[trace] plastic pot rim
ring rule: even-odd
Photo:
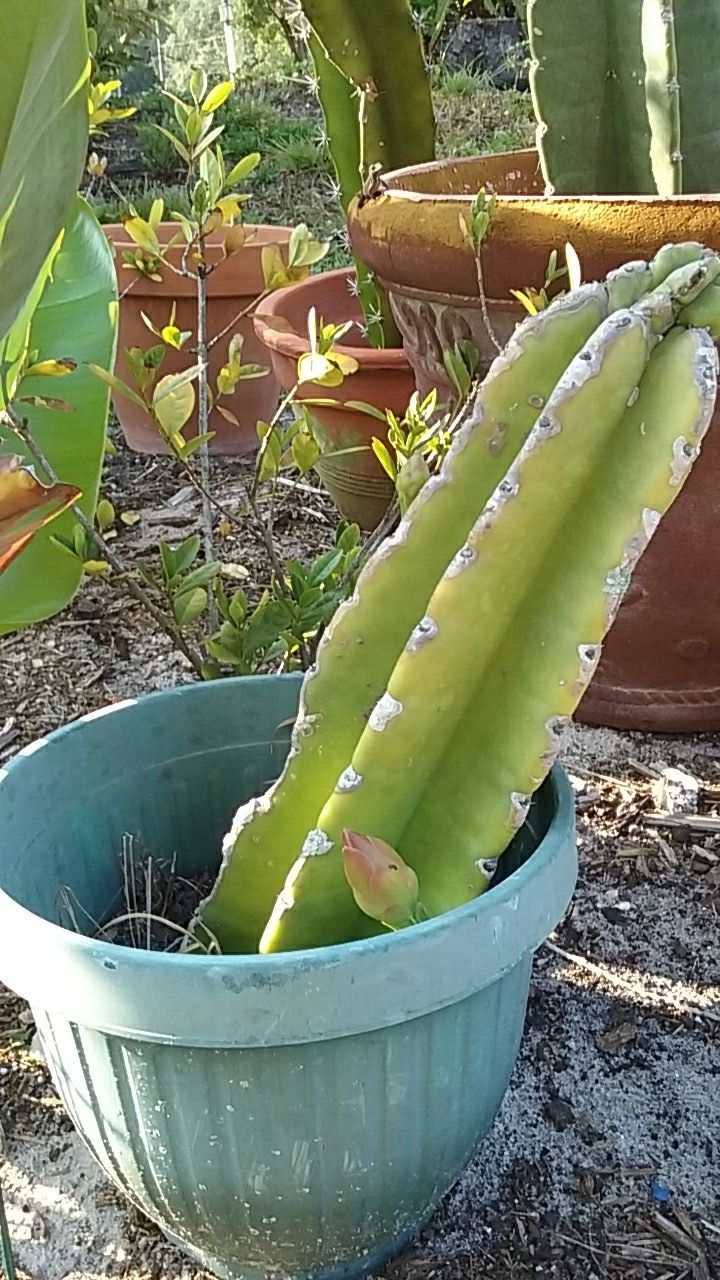
[[[573,794],[563,769],[557,764],[544,785],[552,790],[552,817],[547,831],[526,861],[503,881],[469,903],[407,929],[341,944],[272,954],[182,955],[133,949],[81,935],[52,922],[19,903],[0,886],[0,978],[37,1008],[62,1009],[64,1016],[112,1033],[165,1042],[178,1042],[217,1047],[232,1044],[275,1044],[330,1038],[407,1020],[460,1000],[493,983],[542,942],[561,917],[573,891],[576,872]],[[261,675],[190,684],[128,700],[94,711],[30,744],[0,769],[0,821],[2,817],[2,791],[31,757],[106,716],[127,714],[149,700],[201,696],[204,691],[256,681],[297,678]],[[341,1028],[308,1030],[306,1012],[292,1007],[334,989],[342,1009]],[[182,1026],[188,1019],[171,1001],[163,1008],[163,989],[174,990],[178,983],[185,989],[182,1006],[201,1000],[198,1022],[190,1036]],[[380,1014],[363,1006],[363,996],[379,984],[395,982],[407,991],[395,991]],[[81,989],[100,980],[118,990],[119,1005],[93,997],[88,1008]],[[156,1013],[128,1014],[129,993]],[[284,1026],[262,1027],[281,1000]],[[222,1029],[230,1010],[247,1021],[244,1028]],[[437,964],[444,966],[444,976],[438,979]],[[429,976],[426,991],[420,969]]]

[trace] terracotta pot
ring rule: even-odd
[[[479,189],[498,192],[498,208],[482,254],[484,289],[493,328],[503,342],[524,313],[510,298],[510,289],[542,285],[549,252],[570,241],[579,255],[586,280],[599,278],[626,260],[649,257],[667,241],[697,240],[720,251],[720,195],[686,195],[669,199],[635,196],[544,197],[537,152],[525,151],[434,163],[385,175],[385,191],[352,210],[349,222],[353,249],[388,289],[419,388],[448,389],[441,353],[461,337],[473,339],[487,365],[495,353],[482,317],[475,261],[461,231],[460,216]],[[602,662],[578,716],[589,723],[666,732],[720,730],[720,579],[715,566],[720,538],[720,411],[688,482],[643,559],[605,647]]]
[[[133,381],[124,352],[135,345],[146,349],[157,341],[142,320],[142,311],[160,328],[167,323],[173,301],[177,301],[176,323],[180,329],[198,332],[194,282],[161,268],[162,280],[156,283],[124,267],[122,252],[134,248],[121,224],[110,224],[103,229],[113,245],[120,292],[126,291],[120,302],[117,375],[132,387]],[[228,259],[222,259],[221,244],[225,234],[219,231],[208,237],[208,260],[221,263],[208,279],[208,333],[211,340],[263,291],[261,256],[263,246],[276,243],[285,257],[292,228],[248,225],[251,241]],[[218,454],[246,454],[257,448],[256,422],[273,414],[277,402],[278,386],[269,368],[266,377],[241,381],[235,393],[220,402],[239,420],[239,427],[230,423],[215,409],[210,414],[210,429],[216,433],[209,449]],[[124,396],[113,395],[113,404],[129,447],[141,453],[158,454],[168,452],[147,415]],[[243,363],[267,364],[265,351],[256,336],[251,317],[240,319],[210,353],[209,368],[212,384],[227,355],[228,341],[234,332],[244,335]],[[178,372],[194,362],[192,354],[168,349],[162,367],[162,374]],[[176,223],[162,223],[157,230],[161,243],[166,243],[179,231]],[[168,252],[169,261],[180,266],[184,246],[176,246]],[[197,412],[183,431],[187,439],[197,434]]]
[[[387,509],[392,493],[392,485],[370,448],[372,436],[384,436],[382,424],[371,415],[347,406],[349,402],[366,402],[381,410],[390,409],[399,414],[404,412],[416,385],[406,353],[400,349],[374,349],[367,344],[360,329],[363,319],[359,301],[350,289],[355,274],[350,268],[314,275],[300,285],[277,291],[260,305],[254,321],[257,334],[271,355],[273,373],[285,392],[296,384],[298,358],[309,349],[308,314],[312,307],[325,322],[339,323],[352,319],[356,327],[347,335],[353,343],[339,345],[336,349],[357,359],[359,367],[340,387],[329,388],[309,383],[300,388],[299,399],[334,399],[334,406],[312,406],[313,430],[324,455],[315,467],[342,516],[369,530],[377,525]],[[340,453],[359,446],[363,447],[360,453]]]

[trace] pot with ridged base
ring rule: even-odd
[[[505,1090],[521,1037],[533,951],[555,926],[571,895],[576,873],[572,799],[565,777],[557,767],[536,797],[528,821],[501,863],[502,875],[485,896],[414,928],[344,945],[271,955],[181,956],[127,949],[67,931],[58,925],[58,891],[65,885],[96,920],[115,910],[122,882],[118,854],[123,832],[139,833],[158,858],[177,854],[179,872],[190,877],[217,866],[219,843],[243,790],[249,796],[279,771],[286,749],[287,723],[295,714],[300,680],[292,676],[247,678],[193,685],[117,705],[81,719],[22,752],[0,772],[0,978],[30,1000],[53,1077],[71,1117],[111,1180],[187,1252],[224,1280],[350,1280],[380,1266],[417,1232],[488,1130]]]
[[[354,251],[386,287],[421,392],[435,386],[445,395],[449,387],[442,357],[459,339],[471,339],[481,351],[481,365],[485,370],[498,352],[484,319],[489,316],[496,340],[502,347],[525,313],[509,291],[542,285],[550,252],[570,242],[580,257],[584,280],[601,280],[609,271],[634,258],[648,259],[667,242],[693,240],[720,249],[720,196],[683,194],[669,198],[633,195],[546,195],[537,151],[527,150],[421,164],[384,175],[381,192],[350,209],[349,228]],[[715,569],[715,550],[720,540],[720,500],[716,478],[720,464],[720,410],[687,485],[643,559],[604,648],[601,664],[577,714],[582,721],[621,728],[666,732],[694,732],[720,729],[720,578]],[[482,249],[482,269],[486,306],[481,308],[476,263],[462,228],[476,193],[483,188],[498,195],[497,209]]]

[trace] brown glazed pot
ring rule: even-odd
[[[392,484],[370,448],[373,436],[384,437],[383,426],[375,417],[348,406],[348,402],[365,402],[382,411],[389,409],[402,415],[416,386],[409,360],[402,349],[378,349],[368,346],[361,333],[363,318],[358,298],[351,292],[354,270],[342,269],[314,275],[301,284],[277,291],[260,304],[254,320],[256,332],[269,353],[274,376],[286,393],[296,384],[298,358],[309,350],[308,315],[313,306],[319,318],[331,323],[356,322],[345,341],[335,349],[354,358],[360,367],[338,387],[329,388],[310,383],[299,389],[298,399],[333,399],[334,405],[312,405],[313,432],[323,454],[315,468],[341,514],[366,530],[373,529],[384,516],[393,493]],[[361,452],[340,453],[359,446]]]
[[[159,329],[167,323],[173,301],[177,301],[176,324],[181,329],[193,332],[187,346],[192,346],[197,329],[195,283],[161,267],[161,282],[150,280],[123,266],[123,251],[135,248],[120,223],[103,227],[114,248],[119,290],[121,294],[116,375],[133,387],[133,382],[124,349],[135,346],[146,349],[158,341],[141,319],[143,311]],[[275,243],[286,258],[291,227],[247,226],[251,241],[225,260],[222,255],[223,232],[214,232],[207,240],[209,262],[220,264],[208,279],[208,335],[210,340],[261,294],[264,286],[261,264],[262,247]],[[216,409],[210,412],[210,429],[216,433],[209,446],[212,453],[244,455],[258,448],[256,421],[272,416],[277,402],[278,386],[270,369],[264,378],[241,380],[234,394],[223,398],[221,402],[238,420],[239,426],[229,423]],[[168,451],[147,415],[124,396],[113,394],[114,407],[129,446],[140,453],[161,454]],[[211,351],[209,362],[211,385],[227,357],[228,341],[235,332],[244,335],[243,363],[267,364],[265,349],[257,338],[251,317],[240,319]],[[176,373],[195,362],[193,354],[168,348],[162,366],[162,375]],[[177,223],[161,223],[157,230],[162,245],[178,233]],[[179,267],[184,244],[169,249],[168,259]],[[187,439],[197,434],[197,411],[183,430]]]
[[[720,196],[687,195],[668,199],[634,196],[545,197],[536,151],[524,151],[428,164],[384,175],[385,191],[351,210],[349,225],[354,252],[371,267],[388,290],[420,390],[447,387],[441,353],[461,337],[474,340],[486,366],[495,354],[481,313],[475,260],[462,234],[460,216],[481,187],[499,194],[496,214],[482,252],[483,282],[491,322],[498,338],[504,342],[524,313],[510,298],[510,289],[542,285],[549,253],[570,241],[579,255],[585,279],[597,279],[627,260],[649,257],[668,241],[696,240],[720,251]],[[659,732],[684,732],[720,730],[720,575],[717,571],[717,550],[720,542],[720,413],[718,409],[697,465],[642,560],[604,649],[602,662],[577,716],[588,723]]]

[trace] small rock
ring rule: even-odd
[[[616,1052],[636,1041],[638,1029],[636,1023],[627,1021],[621,1023],[599,1037],[597,1043],[601,1051],[608,1053]]]
[[[657,809],[662,812],[673,815],[696,814],[698,810],[700,785],[696,778],[684,770],[668,766],[653,783],[651,790],[653,799]]]
[[[41,1043],[39,1034],[36,1032],[30,1043],[29,1050],[30,1054],[39,1061],[43,1063],[46,1063],[45,1055]]]
[[[617,925],[625,922],[626,914],[620,907],[608,906],[601,908],[603,916],[612,924]]]
[[[674,955],[683,960],[689,960],[693,958],[694,954],[693,949],[680,939],[674,939],[671,945],[671,949]]]
[[[575,1119],[574,1111],[568,1102],[556,1096],[549,1099],[545,1107],[545,1112],[547,1116],[561,1133],[574,1123]]]

